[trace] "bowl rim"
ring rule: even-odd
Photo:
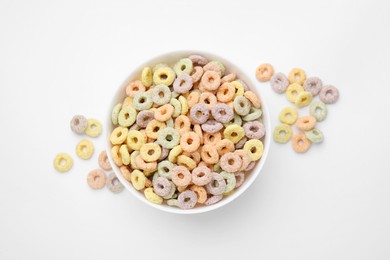
[[[154,56],[138,66],[134,66],[126,78],[117,89],[111,99],[106,117],[105,128],[106,148],[108,160],[112,166],[112,170],[120,181],[128,191],[142,202],[156,209],[166,212],[178,214],[196,214],[209,212],[222,207],[237,199],[241,195],[251,186],[260,173],[266,163],[270,147],[271,122],[268,107],[259,90],[254,83],[251,77],[244,73],[240,66],[236,65],[218,54],[197,50],[178,50],[165,52]],[[250,174],[250,178],[246,178],[242,186],[232,194],[224,198],[218,203],[208,206],[203,206],[185,210],[179,208],[166,205],[161,205],[155,204],[147,200],[141,192],[136,190],[122,175],[119,168],[114,162],[110,153],[112,146],[110,139],[111,132],[114,127],[111,120],[112,108],[124,99],[118,101],[123,94],[128,83],[132,80],[139,79],[134,75],[140,75],[143,68],[149,66],[159,63],[167,63],[167,58],[175,60],[186,57],[192,54],[198,54],[203,56],[210,60],[216,60],[220,61],[224,64],[228,71],[234,71],[238,77],[246,83],[251,91],[255,92],[260,98],[262,113],[262,120],[266,130],[266,134],[263,142],[264,146],[263,154],[260,160]]]

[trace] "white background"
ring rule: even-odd
[[[386,1],[229,1],[81,1],[24,1],[0,0],[0,157],[0,259],[208,259],[215,256],[221,259],[343,259],[390,259],[390,181],[389,158],[390,38],[390,8]],[[255,183],[239,198],[227,206],[210,213],[188,216],[174,215],[158,211],[143,204],[126,191],[116,195],[107,190],[93,191],[86,184],[87,172],[97,166],[97,153],[89,162],[82,161],[75,156],[74,147],[81,138],[70,131],[68,122],[75,113],[104,120],[110,100],[117,88],[133,69],[146,60],[164,52],[184,49],[197,49],[214,53],[235,62],[254,78],[254,69],[263,62],[272,63],[277,71],[287,72],[294,67],[304,68],[310,76],[319,76],[327,84],[333,84],[339,88],[341,96],[338,104],[330,105],[328,118],[317,126],[325,133],[325,143],[314,146],[304,155],[294,153],[290,145],[272,144],[267,163]],[[267,84],[256,83],[270,108],[273,126],[278,123],[277,116],[280,109],[288,104],[285,96],[275,94]],[[65,174],[54,172],[52,165],[53,156],[62,151],[71,153],[76,161],[72,171]],[[104,134],[94,141],[97,152],[104,148]]]

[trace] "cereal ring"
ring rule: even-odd
[[[105,150],[103,151],[99,154],[98,161],[99,166],[102,168],[102,169],[107,171],[112,169],[111,165],[108,159],[106,151]]]
[[[204,92],[200,94],[199,103],[201,104],[205,104],[210,111],[217,103],[217,99],[215,95],[209,92]]]
[[[240,187],[243,183],[245,179],[245,174],[241,172],[236,172],[238,173],[234,173],[235,178],[236,180],[236,184],[234,188],[236,188]]]
[[[308,138],[306,138],[305,134],[301,132],[297,132],[297,133],[293,135],[292,140],[292,146],[294,150],[298,153],[303,153],[307,151],[310,148],[311,144],[311,143]]]
[[[254,107],[251,107],[248,114],[247,115],[242,117],[243,120],[248,121],[252,121],[256,120],[260,118],[262,114],[262,110]]]
[[[129,97],[129,96],[125,98],[123,102],[123,104],[121,108],[121,109],[126,107],[128,106],[132,106],[133,97]],[[119,117],[119,114],[118,115]]]
[[[184,166],[188,169],[191,170],[195,168],[196,166],[196,162],[188,156],[184,155],[179,155],[177,158],[177,163],[180,165]]]
[[[314,96],[318,95],[320,91],[322,88],[322,80],[317,77],[311,77],[306,79],[303,85],[304,89],[309,92]]]
[[[122,191],[124,187],[117,177],[114,172],[111,172],[108,176],[106,181],[106,185],[109,190],[114,193],[118,193]]]
[[[176,92],[181,94],[189,92],[192,89],[193,85],[193,81],[192,77],[187,74],[183,74],[179,76],[178,76],[174,82],[173,85],[173,87]]]
[[[204,142],[203,137],[203,133],[200,125],[199,124],[195,124],[193,127],[193,131],[197,134],[198,134],[198,135],[200,139],[200,144],[202,145]]]
[[[221,62],[217,61],[211,61],[203,67],[204,71],[214,71],[218,73],[221,78],[223,76],[225,72],[225,68],[223,64]]]
[[[180,94],[173,90],[173,87],[170,87],[171,93],[171,97],[173,98],[177,98]]]
[[[237,125],[242,126],[242,120],[241,116],[240,116],[236,114],[234,114],[233,121],[234,122],[230,121],[224,124],[225,126],[226,127],[232,124],[233,124]]]
[[[85,134],[91,137],[96,137],[100,135],[102,131],[102,127],[101,122],[95,119],[88,119],[87,122],[87,127],[85,131]]]
[[[178,203],[177,199],[170,199],[168,200],[167,201],[167,205],[173,207],[178,207]]]
[[[110,141],[113,145],[120,144],[124,143],[126,140],[128,133],[128,128],[126,128],[118,126],[112,132],[110,136]]]
[[[171,178],[171,171],[175,165],[169,161],[165,160],[158,163],[157,170],[158,168],[158,174],[161,176],[166,178],[170,180]]]
[[[220,166],[223,170],[231,173],[236,172],[240,170],[242,166],[242,162],[241,157],[234,153],[230,152],[228,152],[221,156],[220,162]]]
[[[172,84],[175,79],[176,75],[175,73],[171,68],[167,67],[160,67],[162,68],[158,68],[153,74],[153,82],[157,85],[163,84],[164,85],[169,86]]]
[[[190,158],[196,162],[194,163],[199,163],[201,159],[200,153],[197,151],[191,153],[185,152],[182,154],[185,155],[189,157]]]
[[[122,159],[122,163],[125,165],[129,165],[130,163],[130,155],[129,151],[127,147],[127,145],[121,145],[119,151],[120,154]]]
[[[232,108],[231,108],[227,105],[222,103],[218,103],[211,109],[211,113],[215,120],[222,123],[227,123],[233,119],[234,117],[234,113]]]
[[[251,105],[248,99],[242,96],[237,96],[234,100],[234,110],[238,115],[243,116],[247,115],[249,113],[251,106]]]
[[[126,88],[126,92],[127,96],[132,97],[134,97],[137,93],[144,92],[147,90],[140,80],[136,80],[129,83]]]
[[[135,157],[135,162],[139,169],[143,170],[145,175],[145,176],[149,176],[149,175],[157,170],[157,163],[155,162],[148,162],[150,163],[145,162],[141,156],[139,155]]]
[[[143,145],[140,150],[140,155],[145,162],[155,162],[160,157],[161,153],[161,148],[158,144],[152,143],[147,143]]]
[[[219,122],[215,120],[208,120],[208,121],[201,125],[202,130],[206,132],[207,133],[213,134],[220,131],[223,127],[223,125]]]
[[[212,172],[211,176],[211,180],[205,187],[208,193],[214,195],[220,195],[224,193],[226,187],[226,183],[222,175],[218,174],[219,173]]]
[[[86,160],[91,158],[94,152],[94,147],[91,141],[87,140],[88,139],[83,139],[77,144],[76,149],[76,153],[79,158]]]
[[[221,83],[220,73],[210,70],[206,70],[208,71],[205,71],[201,79],[201,83],[204,88],[209,91],[213,91],[217,90]]]
[[[200,55],[193,54],[188,57],[192,62],[194,65],[205,66],[208,62],[208,60],[204,57]]]
[[[192,78],[193,82],[194,83],[198,82],[201,78],[203,74],[203,72],[204,72],[202,67],[200,66],[195,66],[190,74],[191,78]]]
[[[310,141],[314,143],[318,143],[322,142],[324,138],[323,133],[319,130],[315,128],[309,131],[306,131],[305,134],[306,138],[310,140]]]
[[[127,145],[130,149],[139,151],[142,146],[144,145],[146,141],[144,137],[140,131],[134,130],[132,130],[128,132],[126,143]]]
[[[118,123],[118,119],[119,113],[122,107],[122,105],[123,104],[119,103],[118,104],[114,106],[113,111],[112,109],[111,120],[113,125],[117,125]]]
[[[174,184],[178,186],[186,186],[190,184],[191,180],[191,174],[187,168],[183,166],[175,166],[171,171],[171,178]]]
[[[161,154],[157,161],[158,162],[165,160],[168,156],[170,151],[169,149],[162,147],[161,148]],[[156,144],[159,144],[158,141],[153,142]]]
[[[104,187],[106,183],[106,175],[103,171],[99,169],[95,169],[95,170],[90,171],[87,177],[87,182],[89,186],[93,189],[100,189]]]
[[[112,147],[110,153],[113,160],[115,164],[119,167],[123,165],[122,159],[119,151],[120,147],[119,145],[116,145]]]
[[[192,91],[187,98],[187,103],[189,108],[191,108],[199,102],[200,95],[199,92],[196,91]]]
[[[296,109],[292,107],[284,107],[279,114],[279,119],[282,123],[291,125],[295,123],[298,118],[298,113]]]
[[[192,152],[194,152],[199,148],[200,144],[200,139],[198,135],[196,133],[192,132],[187,132],[182,135],[180,139],[180,146],[182,147],[183,151],[191,153]]]
[[[296,83],[292,83],[294,84],[289,85],[286,91],[286,95],[288,100],[289,101],[293,103],[295,103],[295,102],[297,95],[304,91],[304,88],[300,85]]]
[[[206,105],[204,104],[197,104],[190,109],[190,116],[192,120],[196,123],[201,124],[205,123],[208,120],[209,116],[209,111]]]
[[[229,74],[224,76],[221,80],[221,84],[225,83],[226,82],[231,82],[235,80],[236,79],[236,75],[235,73],[231,73]]]
[[[219,162],[215,164],[214,165],[214,166],[212,170],[213,170],[213,171],[218,173],[222,171],[222,169],[220,167],[220,163]]]
[[[181,209],[190,209],[194,207],[196,207],[195,206],[197,202],[197,196],[195,192],[190,190],[186,190],[179,194],[177,201],[178,205]]]
[[[326,104],[331,104],[335,103],[338,99],[339,97],[339,93],[338,89],[333,86],[329,85],[325,86],[324,86],[320,92],[319,97],[322,102]]]
[[[180,116],[176,118],[175,123],[175,129],[181,134],[185,133],[186,132],[190,131],[191,124],[190,120],[187,116],[181,115]]]
[[[217,196],[212,196],[207,199],[205,203],[206,206],[209,206],[217,203],[223,199],[223,195],[215,195]]]
[[[135,109],[139,111],[146,110],[152,107],[153,103],[152,96],[150,93],[144,92],[140,92],[136,94],[133,99],[133,105]]]
[[[163,200],[163,198],[162,198],[156,194],[154,192],[153,188],[149,187],[148,189],[147,187],[144,191],[145,198],[149,201],[155,204],[162,204]]]
[[[237,143],[244,137],[245,133],[244,129],[241,127],[237,125],[230,125],[226,127],[223,133],[224,137],[224,138],[228,139],[234,143],[235,144]]]
[[[121,166],[120,169],[120,171],[123,177],[129,182],[131,182],[131,173],[130,169],[126,166]]]
[[[235,93],[234,97],[241,96],[243,96],[244,92],[245,91],[244,86],[240,81],[236,80],[234,81],[231,82],[231,83],[235,89]]]
[[[81,115],[75,115],[72,119],[70,123],[71,130],[76,133],[79,134],[80,134],[84,133],[87,127],[88,123],[87,118]]]
[[[219,102],[227,102],[232,101],[235,94],[235,88],[232,83],[226,82],[225,82],[218,88],[217,93],[217,98]]]
[[[118,122],[120,126],[124,127],[128,127],[134,124],[137,114],[136,110],[131,106],[127,106],[129,107],[122,107],[118,117]]]
[[[310,110],[310,115],[314,117],[319,122],[325,120],[325,119],[327,115],[327,108],[325,104],[323,102],[319,101],[314,101],[310,106],[309,112]]]
[[[255,93],[251,91],[245,91],[244,93],[244,97],[248,99],[255,108],[260,108],[261,106],[260,100],[259,99]]]
[[[139,125],[135,124],[133,124],[129,129],[128,127],[129,132],[131,130],[136,130],[137,131],[141,129],[141,127]],[[144,131],[146,130],[142,129],[141,132],[143,130]]]
[[[230,192],[235,188],[236,184],[236,179],[235,174],[222,171],[220,174],[226,181],[226,185],[224,193],[225,194]]]
[[[173,68],[177,76],[179,77],[184,74],[189,75],[193,69],[193,64],[191,59],[187,58],[182,58],[184,59],[181,59],[175,64]]]
[[[145,188],[146,177],[145,176],[142,172],[138,170],[134,170],[131,175],[131,182],[133,186],[136,190],[141,190]]]
[[[175,98],[171,98],[170,103],[174,108],[174,113],[173,111],[172,117],[174,118],[178,117],[181,113],[181,105],[180,101]]]
[[[171,127],[174,128],[174,122],[172,118],[169,119],[165,122],[167,127]]]
[[[220,141],[221,141],[222,137],[220,132],[217,132],[213,134],[205,133],[203,137],[204,139],[204,144],[210,144],[214,146],[215,145]]]
[[[297,84],[302,85],[306,79],[306,72],[301,69],[297,68],[293,68],[288,75],[288,77],[290,84],[297,83]]]
[[[235,144],[235,148],[238,149],[239,149],[243,148],[245,144],[248,139],[245,135],[240,141]]]
[[[229,152],[230,152],[234,151],[235,147],[233,143],[233,142],[228,139],[222,139],[222,140],[216,143],[216,148],[219,155],[221,156]]]
[[[205,145],[201,147],[201,157],[203,161],[209,164],[213,164],[217,163],[219,159],[219,155],[217,149],[211,144],[205,144]]]
[[[184,186],[178,186],[177,189],[180,193],[181,192],[185,191],[188,187],[188,185]]]
[[[297,107],[301,107],[308,106],[311,102],[313,97],[311,93],[306,91],[304,91],[300,93],[296,96],[295,103],[295,104]]]
[[[174,111],[174,110],[173,106],[169,104],[166,104],[158,108],[157,109],[154,114],[154,118],[159,121],[162,122],[164,122],[170,119]]]
[[[160,133],[158,135],[157,142],[163,147],[169,149],[171,149],[177,145],[178,145],[180,138],[179,132],[174,129],[170,127],[167,127],[158,132]]]
[[[162,122],[156,121],[158,120],[153,119],[153,120],[149,122],[146,128],[146,133],[147,137],[154,139],[157,139],[159,131],[165,128],[166,128],[166,124]]]
[[[155,87],[154,86],[152,93],[152,99],[155,104],[160,105],[167,104],[171,99],[171,93],[170,88],[164,85],[159,85]]]
[[[249,156],[252,161],[256,161],[260,159],[263,154],[263,144],[260,140],[256,139],[250,139],[249,142],[248,140],[244,146],[243,150],[247,152]]]
[[[207,184],[211,181],[211,171],[208,167],[204,166],[201,166],[194,168],[192,172],[192,181],[195,185],[202,186],[206,185]]]
[[[153,181],[153,187],[156,194],[163,197],[168,195],[171,191],[172,186],[170,181],[166,178],[162,177],[158,177],[157,179]]]
[[[176,185],[172,182],[168,182],[171,184],[171,188],[169,192],[166,196],[163,196],[163,199],[167,199],[165,200],[171,199],[177,196],[175,193],[176,191]]]
[[[274,70],[271,64],[267,64],[262,64],[261,65],[257,67],[256,72],[256,78],[261,82],[269,81],[272,76],[273,76],[274,72]]]
[[[314,128],[316,124],[316,119],[312,116],[303,116],[297,119],[299,120],[296,121],[296,125],[299,129],[304,131],[308,131]]]
[[[270,84],[272,88],[276,93],[280,94],[284,93],[289,85],[289,81],[287,77],[282,73],[277,73],[273,75],[270,80]]]
[[[246,137],[247,137],[250,139],[261,139],[265,134],[265,128],[263,124],[261,122],[257,121],[253,121],[245,123],[243,127],[245,132]]]
[[[194,185],[193,184],[190,188],[191,191],[195,192],[195,193],[197,196],[197,203],[202,204],[207,200],[207,192],[205,188],[200,186]]]
[[[252,161],[245,170],[245,171],[249,171],[253,169],[256,164],[256,162],[254,161]]]
[[[139,156],[139,151],[133,151],[130,155],[130,165],[133,170],[136,169],[140,169],[137,164],[136,161],[137,156]]]
[[[136,123],[139,127],[144,128],[146,127],[151,120],[153,120],[154,116],[154,112],[149,110],[143,110],[138,113],[136,119]]]
[[[186,115],[188,112],[188,108],[187,99],[183,96],[179,96],[178,99],[179,103],[180,101],[181,109],[181,115]]]
[[[170,162],[175,163],[177,162],[177,158],[183,151],[180,145],[176,146],[169,152],[168,159]]]
[[[281,143],[286,143],[291,139],[292,135],[292,129],[290,125],[285,124],[281,124],[277,126],[276,126],[273,133],[273,137],[276,142]]]
[[[141,77],[141,81],[144,86],[149,87],[152,85],[153,81],[152,69],[150,67],[146,67],[142,70]]]
[[[242,150],[237,150],[233,152],[235,153],[234,154],[240,157],[241,158],[242,164],[239,170],[240,171],[242,171],[246,169],[251,162],[251,160],[248,153],[246,151]]]
[[[166,67],[170,67],[165,63],[160,63],[156,64],[152,69],[152,72],[155,73],[155,71],[161,68]]]
[[[57,154],[53,162],[54,166],[54,168],[58,171],[62,173],[67,172],[72,168],[73,164],[73,160],[71,156],[69,154],[65,153],[61,153]]]

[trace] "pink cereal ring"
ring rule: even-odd
[[[214,195],[220,195],[224,193],[226,185],[226,183],[222,175],[218,174],[219,173],[212,172],[211,177],[211,181],[205,186],[208,193]]]
[[[221,84],[225,83],[226,82],[231,82],[235,80],[236,79],[236,75],[235,73],[231,73],[229,74],[224,76],[221,80]]]
[[[126,88],[126,94],[131,97],[134,97],[137,93],[141,92],[145,92],[146,88],[145,87],[140,80],[136,80],[129,83]]]
[[[204,104],[201,103],[197,104],[190,109],[190,116],[193,122],[197,123],[198,124],[202,124],[206,122],[208,120],[209,116],[209,110],[207,106]],[[176,120],[177,122],[177,119]]]
[[[187,168],[183,166],[175,166],[171,171],[171,175],[172,181],[175,185],[180,186],[186,186],[190,184],[192,178],[191,174]]]
[[[205,89],[209,91],[213,91],[217,90],[221,83],[221,80],[220,75],[218,72],[210,70],[204,72],[202,77],[201,80],[202,85]]]
[[[232,101],[234,97],[235,93],[235,87],[229,82],[225,82],[218,88],[217,93],[217,97],[218,101],[224,103]]]
[[[240,157],[240,156],[231,152],[228,152],[221,157],[220,162],[220,166],[223,170],[227,172],[232,173],[239,171],[242,165],[242,161]]]
[[[211,181],[211,171],[208,167],[204,166],[199,166],[192,170],[192,181],[195,185],[202,186],[206,185],[207,184]]]
[[[182,135],[181,136],[180,141],[180,145],[183,150],[183,151],[191,153],[197,151],[200,145],[200,139],[198,135],[194,132],[187,132]]]
[[[233,109],[229,106],[225,104],[221,103],[217,103],[211,110],[211,113],[215,120],[216,120],[222,123],[227,123],[231,121],[233,119],[234,115]]]
[[[202,67],[200,66],[195,66],[190,74],[191,78],[192,78],[193,82],[194,83],[198,82],[201,78],[203,74],[203,72],[204,72]]]
[[[208,121],[201,125],[202,130],[207,133],[213,134],[220,131],[223,127],[223,125],[219,122],[215,120],[208,120]]]
[[[234,151],[234,154],[238,155],[241,158],[242,164],[239,170],[239,171],[243,171],[248,167],[251,162],[251,160],[249,156],[248,152],[245,151],[241,149],[242,150],[238,150]]]
[[[240,187],[243,183],[245,179],[245,174],[242,172],[236,172],[238,173],[234,173],[236,179],[236,183],[235,188],[236,188]]]
[[[157,168],[157,163],[155,162],[150,162],[148,163],[144,161],[140,155],[139,155],[137,156],[136,157],[136,165],[142,170],[147,171],[151,171]]]
[[[212,196],[206,200],[205,205],[208,206],[212,205],[217,203],[223,199],[223,195],[215,195],[213,196]]]
[[[192,62],[194,65],[205,66],[208,62],[208,60],[204,57],[200,55],[193,54],[188,57]]]
[[[182,209],[189,209],[194,208],[197,202],[197,196],[195,192],[191,190],[185,190],[179,194],[177,201],[178,202],[178,206]]]

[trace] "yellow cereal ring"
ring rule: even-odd
[[[149,87],[152,85],[153,75],[152,76],[152,71],[150,67],[146,67],[142,70],[141,77],[141,81],[144,86]]]
[[[121,145],[119,151],[121,155],[122,161],[122,163],[125,165],[129,165],[130,163],[130,155],[127,145]]]
[[[245,135],[245,131],[244,130],[241,126],[233,124],[226,127],[223,133],[224,137],[224,138],[228,139],[234,143],[235,144],[239,142]]]
[[[123,102],[122,108],[130,106],[132,106],[133,102],[132,104],[133,100],[133,97],[129,97],[129,96],[125,98]]]
[[[69,171],[72,168],[73,164],[73,160],[71,156],[69,154],[65,153],[59,153],[55,158],[53,163],[56,170],[62,173]]]
[[[119,114],[118,118],[118,122],[120,126],[127,127],[132,126],[136,120],[137,113],[134,107],[133,106],[129,106],[123,107],[122,105],[122,108]]]
[[[120,152],[119,149],[120,151],[120,146],[118,145],[116,145],[112,147],[110,152],[112,159],[113,159],[115,164],[119,167],[123,166],[123,164]]]
[[[164,84],[162,85],[170,86],[173,82],[175,79],[176,75],[174,71],[171,68],[167,67],[161,67],[154,72],[153,77],[153,82],[157,85]]]
[[[170,162],[175,163],[177,162],[177,158],[183,151],[180,145],[176,146],[169,152],[168,159]]]
[[[146,133],[146,131],[147,130],[143,129],[139,131],[141,132],[141,133],[144,138],[144,142],[146,143],[148,139],[148,137]]]
[[[144,190],[144,194],[147,200],[148,200],[153,203],[158,204],[162,204],[163,200],[163,198],[154,193],[154,192],[153,188],[149,187]]]
[[[263,154],[263,148],[264,150],[263,144],[260,140],[256,139],[250,139],[252,140],[248,140],[245,144],[243,150],[247,152],[251,160],[252,161],[256,161],[260,159]]]
[[[145,188],[146,177],[145,176],[142,172],[138,170],[134,170],[131,175],[131,182],[133,186],[136,190],[141,190]]]
[[[192,170],[197,166],[196,162],[192,159],[189,157],[185,155],[179,155],[177,158],[177,162],[178,164],[186,167],[187,169]]]
[[[304,88],[300,85],[296,83],[292,83],[294,84],[289,85],[286,91],[287,98],[290,102],[295,103],[295,102],[297,95],[304,91]]]
[[[244,91],[245,91],[244,87],[241,82],[234,80],[236,81],[232,81],[231,83],[235,89],[235,93],[234,98],[238,96],[242,96],[244,95]]]
[[[162,122],[156,121],[158,120],[152,119],[148,124],[146,128],[146,133],[147,137],[154,139],[156,139],[158,138],[158,134],[160,130],[165,128],[166,126],[166,124]]]
[[[185,115],[187,114],[189,109],[188,110],[188,106],[187,99],[183,96],[179,96],[178,99],[181,105],[181,115]]]
[[[91,158],[94,152],[94,147],[91,141],[87,140],[88,139],[83,139],[77,144],[76,149],[76,153],[78,157],[85,160]]]
[[[295,123],[298,118],[298,113],[296,109],[292,107],[285,107],[284,110],[283,108],[279,114],[279,120],[283,123],[291,125]]]
[[[158,144],[154,143],[147,143],[143,145],[140,150],[140,155],[144,161],[149,162],[153,162],[158,160],[161,155],[161,148]]]
[[[304,91],[300,93],[296,96],[295,103],[295,104],[297,107],[301,107],[308,106],[311,102],[313,97],[311,92]]]
[[[179,100],[175,98],[171,98],[170,103],[174,108],[174,113],[173,111],[172,117],[175,118],[179,116],[180,116],[181,112],[181,104]]]
[[[144,135],[139,131],[135,130],[128,131],[126,143],[129,148],[133,150],[140,150],[140,149],[146,142]]]
[[[186,152],[183,152],[183,155],[185,155],[192,159],[193,160],[197,163],[199,163],[201,159],[200,153],[197,151],[195,152],[190,153]]]
[[[304,70],[297,68],[293,68],[288,75],[288,77],[290,84],[296,83],[302,85],[306,79],[306,74]]]
[[[133,151],[130,156],[130,164],[132,169],[140,169],[137,164],[136,161],[137,156],[139,156],[140,152],[138,151]]]
[[[100,135],[102,131],[102,127],[101,122],[95,119],[89,119],[87,120],[88,124],[87,127],[85,131],[86,134],[91,137],[96,137]]]
[[[128,128],[124,128],[119,126],[120,127],[116,127],[111,134],[110,138],[110,142],[114,145],[121,144],[125,142],[128,134]]]

